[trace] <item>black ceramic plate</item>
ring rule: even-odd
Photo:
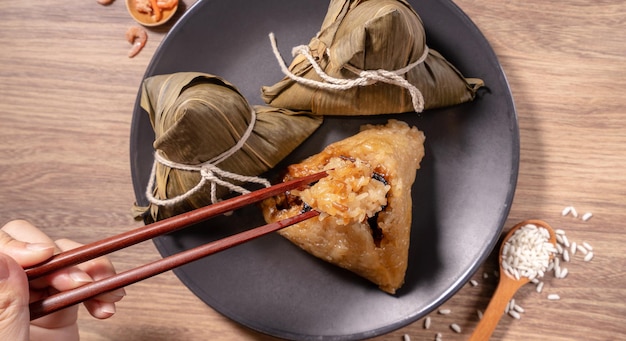
[[[286,160],[284,164],[296,162],[319,151],[330,142],[355,134],[362,123],[384,123],[390,118],[402,119],[424,131],[426,136],[426,154],[413,189],[413,221],[409,265],[405,284],[396,295],[385,294],[367,281],[308,255],[277,235],[270,235],[179,268],[175,272],[184,284],[208,305],[228,317],[252,329],[279,337],[293,339],[360,339],[383,334],[408,324],[426,315],[460,289],[494,248],[508,214],[516,185],[519,157],[519,132],[514,105],[505,76],[493,51],[479,30],[461,10],[448,0],[410,1],[425,23],[429,46],[441,52],[468,77],[481,77],[488,85],[474,102],[445,109],[391,116],[348,118],[327,118],[321,128]],[[200,0],[176,24],[158,49],[144,76],[186,71],[199,71],[219,75],[236,85],[252,104],[260,104],[260,86],[272,84],[282,78],[267,37],[269,31],[276,34],[283,56],[289,60],[291,47],[306,43],[318,30],[327,8],[327,0]],[[229,217],[213,219],[205,223],[155,240],[156,246],[164,257],[264,223],[256,207],[248,207]],[[146,113],[137,105],[134,111],[130,143],[132,173],[137,202],[146,204],[144,193],[151,167],[153,133]]]

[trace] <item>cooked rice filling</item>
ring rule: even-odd
[[[392,187],[385,182],[377,180],[381,174],[376,175],[375,168],[368,163],[359,159],[343,157],[330,158],[324,168],[329,175],[306,189],[292,191],[293,195],[299,196],[303,203],[321,213],[318,219],[333,219],[337,225],[345,225],[355,222],[363,222],[373,217],[387,205],[387,194]]]

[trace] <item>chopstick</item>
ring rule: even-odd
[[[326,176],[326,171],[317,173],[225,200],[221,202],[188,212],[85,245],[53,256],[47,261],[25,270],[29,281],[66,267],[87,261],[167,233],[172,232],[225,213],[316,181]],[[40,301],[31,303],[30,310],[32,320],[81,302],[105,292],[111,291],[137,282],[226,249],[232,247],[318,215],[317,211],[312,210],[293,217],[259,227],[191,249],[80,287],[72,290],[52,295]]]
[[[270,233],[299,222],[320,215],[317,211],[311,210],[287,219],[265,225],[188,250],[118,274],[74,289],[56,294],[39,301],[30,304],[30,319],[33,320],[89,299],[102,293],[109,292],[151,277],[188,263]]]
[[[38,278],[55,271],[69,266],[78,264],[168,233],[178,230],[196,223],[204,221],[221,214],[232,211],[245,206],[316,181],[326,176],[326,171],[320,172],[258,190],[175,216],[107,238],[55,255],[46,261],[25,270],[29,281]]]

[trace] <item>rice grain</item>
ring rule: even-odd
[[[593,252],[589,251],[591,252],[589,252],[585,255],[584,260],[586,262],[588,262],[592,260],[594,256]]]
[[[585,221],[587,221],[593,216],[591,212],[589,212],[585,213],[582,217],[582,220]]]
[[[557,294],[549,294],[547,297],[548,300],[560,300],[560,296]]]
[[[561,268],[559,267],[555,267],[554,272],[554,277],[557,278],[561,278]]]
[[[453,331],[457,333],[461,333],[462,331],[461,327],[457,324],[456,323],[452,323],[450,326],[450,327]]]
[[[559,244],[564,244],[563,239],[563,235],[559,234],[556,234],[556,239]]]
[[[424,329],[430,329],[431,323],[431,319],[430,317],[426,317],[425,321],[424,322]]]
[[[592,251],[593,249],[593,248],[589,243],[585,242],[582,243],[582,244],[584,248],[585,248],[589,251]]]
[[[544,282],[539,282],[537,286],[536,285],[536,289],[537,293],[541,293],[544,285]]]
[[[451,313],[451,310],[449,309],[439,309],[438,313],[442,315],[447,315]]]
[[[513,310],[509,310],[508,314],[512,317],[516,319],[520,319],[521,317],[521,316],[517,311]]]

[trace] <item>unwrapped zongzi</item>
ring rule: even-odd
[[[349,270],[375,283],[384,291],[392,294],[403,285],[407,267],[412,219],[412,204],[411,189],[424,154],[424,133],[402,121],[391,120],[385,125],[366,125],[360,133],[327,146],[323,151],[306,159],[300,163],[289,166],[284,181],[304,176],[323,170],[328,171],[328,176],[306,188],[265,200],[262,204],[264,217],[268,223],[296,215],[309,207],[321,212],[319,217],[304,221],[279,231],[281,235],[311,254],[324,260]]]

